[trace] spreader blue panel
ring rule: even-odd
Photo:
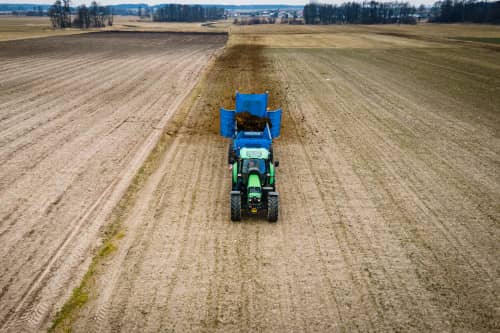
[[[270,120],[272,126],[270,129],[271,134],[272,138],[276,138],[280,136],[281,120],[282,111],[283,110],[279,109],[274,111],[269,111],[267,112],[267,116]]]
[[[243,112],[249,112],[254,115],[260,117],[265,117],[267,109],[268,95],[267,93],[263,94],[244,94],[236,93],[236,113]]]
[[[220,111],[220,135],[224,137],[231,138],[234,136],[235,132],[235,111],[233,110],[228,110],[221,108]]]

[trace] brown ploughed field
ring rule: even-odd
[[[232,27],[226,49],[208,66],[199,82],[195,79],[212,53],[223,44],[225,36],[157,35],[125,44],[119,38],[135,38],[127,34],[91,34],[42,40],[10,44],[11,51],[0,50],[1,73],[13,73],[0,87],[0,155],[1,167],[0,265],[7,268],[0,274],[0,331],[35,331],[51,327],[52,331],[99,332],[411,332],[500,331],[500,92],[500,46],[480,41],[482,37],[500,38],[500,29],[486,26],[344,26],[324,27],[276,25]],[[281,161],[276,175],[280,200],[280,219],[275,225],[259,217],[245,217],[242,222],[231,223],[229,207],[230,173],[227,163],[227,139],[219,137],[218,107],[234,107],[234,91],[258,93],[269,90],[272,108],[284,108],[281,137],[275,141],[274,156]],[[70,43],[85,41],[92,46],[80,59]],[[58,46],[42,46],[53,39]],[[30,57],[14,56],[27,51]]]
[[[73,29],[53,29],[49,20],[48,17],[18,16],[10,16],[0,15],[0,41],[33,38],[37,38],[51,36],[77,34],[86,32],[89,30]]]
[[[70,327],[79,332],[111,331],[162,332],[208,331],[232,332],[375,331],[487,331],[499,328],[499,290],[500,106],[500,57],[486,45],[470,45],[423,35],[418,39],[367,31],[368,27],[330,28],[330,32],[317,33],[309,27],[257,27],[232,28],[229,44],[176,117],[168,142],[157,157],[155,166],[119,224],[123,233],[116,237],[114,253],[97,268],[96,279],[84,285],[90,300],[58,327]],[[227,140],[218,137],[218,106],[232,107],[234,90],[245,92],[270,91],[272,107],[284,107],[283,135],[276,141],[275,154],[281,163],[278,181],[281,206],[279,223],[273,225],[260,218],[247,218],[243,223],[230,223],[229,213],[230,174],[227,167]]]
[[[1,42],[0,50],[0,199],[0,331],[19,332],[25,330],[37,331],[46,327],[55,313],[79,283],[88,266],[101,229],[105,224],[105,218],[121,197],[139,168],[154,147],[166,123],[198,80],[200,74],[226,39],[226,35],[210,35],[143,33],[91,33],[79,35]]]

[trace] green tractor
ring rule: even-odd
[[[279,198],[275,185],[275,168],[279,166],[279,161],[272,161],[272,157],[269,151],[264,148],[240,148],[240,157],[232,163],[231,218],[232,221],[240,221],[242,216],[242,210],[254,215],[262,211],[267,211],[267,218],[269,222],[275,222],[278,220]]]

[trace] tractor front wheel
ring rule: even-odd
[[[232,164],[236,161],[237,157],[235,151],[233,150],[233,146],[231,143],[228,148],[228,164]]]
[[[231,193],[231,220],[234,222],[241,221],[241,196],[238,190],[238,193]]]
[[[278,195],[270,195],[268,197],[267,218],[269,222],[277,222],[278,218],[279,203],[279,199]]]

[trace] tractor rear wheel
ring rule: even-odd
[[[233,194],[232,192],[231,197],[231,218],[232,222],[241,221],[241,196],[238,192],[238,194]]]
[[[271,195],[273,196],[268,196],[268,197],[267,218],[269,222],[277,222],[278,218],[279,202],[279,197],[276,195]]]

